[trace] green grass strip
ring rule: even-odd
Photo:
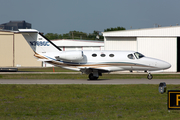
[[[97,120],[120,119],[131,119],[135,120],[144,119],[157,119],[161,120],[178,119],[180,118],[180,111],[172,111],[168,112],[167,107],[167,94],[160,94],[158,91],[158,85],[0,85],[0,119],[31,119],[35,120],[44,119],[63,119],[67,120],[72,119],[81,120],[88,119]],[[167,88],[170,89],[180,89],[180,85],[168,85]]]
[[[76,72],[78,71],[74,71],[66,69],[65,69],[58,67],[44,67],[40,68],[18,68],[18,71],[21,72]]]

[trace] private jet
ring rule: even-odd
[[[37,30],[33,29],[19,29],[19,31],[23,36],[34,52],[35,53],[34,55],[38,60],[46,62],[55,66],[61,67],[67,69],[78,71],[79,71],[85,74],[88,74],[90,80],[97,80],[101,75],[102,77],[102,73],[108,73],[118,71],[143,71],[148,73],[147,77],[150,81],[153,77],[151,73],[153,72],[151,71],[162,71],[171,67],[171,65],[167,62],[158,59],[147,57],[140,53],[135,51],[63,51],[41,33]]]

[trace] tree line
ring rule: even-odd
[[[84,32],[77,31],[73,30],[75,31],[68,31],[70,32],[65,34],[49,33],[45,34],[45,38],[46,37],[51,40],[60,39],[76,39],[91,40],[104,40],[104,38],[101,33],[100,31],[93,31],[93,33],[90,33],[88,34]],[[113,31],[127,30],[125,28],[121,27],[117,27],[115,28],[110,28],[104,29],[104,32]]]

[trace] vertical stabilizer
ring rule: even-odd
[[[58,47],[44,36],[38,31],[34,29],[19,29],[19,32],[22,33],[23,37],[25,38],[27,42],[36,54],[37,53],[41,53],[54,52],[58,52],[62,50]]]

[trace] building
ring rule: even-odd
[[[7,31],[1,30],[0,33],[0,67],[40,67],[42,66],[42,62],[38,61],[33,57],[34,53],[22,35],[23,34],[17,33],[19,32]]]
[[[119,31],[103,32],[105,46],[104,50],[130,50],[137,51],[145,55],[145,56],[152,57],[163,60],[168,62],[172,65],[170,69],[169,69],[165,71],[172,72],[179,72],[180,70],[180,26],[176,26],[172,27],[165,27],[153,28],[145,29],[129,30]]]
[[[27,21],[11,21],[7,23],[5,23],[0,25],[0,29],[5,30],[13,30],[11,31],[15,30],[13,31],[18,31],[18,29],[31,29],[31,24],[26,22]]]
[[[104,41],[87,40],[82,40],[66,39],[63,39],[59,40],[52,40],[52,42],[64,51],[73,50],[104,50]]]

